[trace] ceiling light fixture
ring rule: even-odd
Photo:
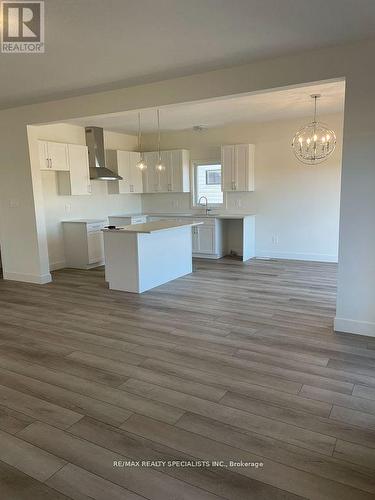
[[[138,150],[140,154],[140,158],[136,165],[137,168],[142,171],[147,169],[147,165],[145,161],[143,152],[141,150],[141,114],[139,111],[138,116]]]
[[[161,172],[165,170],[165,167],[163,163],[162,162],[160,147],[160,137],[161,139],[160,130],[160,111],[161,110],[157,109],[157,113],[158,133],[158,160],[155,166],[156,171]]]
[[[322,96],[319,94],[314,94],[310,97],[314,99],[314,117],[313,121],[299,130],[295,135],[292,142],[292,148],[295,155],[298,160],[305,164],[312,165],[318,164],[324,161],[331,155],[335,148],[336,144],[336,133],[324,124],[316,120],[317,108],[317,100]]]

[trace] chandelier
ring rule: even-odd
[[[292,148],[295,155],[298,160],[305,164],[312,165],[318,164],[324,161],[331,155],[335,148],[336,144],[336,136],[334,131],[330,129],[324,124],[316,120],[317,106],[317,99],[322,96],[319,94],[314,94],[310,96],[314,99],[314,117],[313,121],[302,128],[294,136],[292,143]]]

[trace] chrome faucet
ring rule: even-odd
[[[208,208],[208,200],[206,196],[201,196],[198,201],[198,205],[205,207],[206,216],[207,215],[208,215],[211,210],[212,209]],[[205,200],[205,204],[201,203],[202,198],[203,199]]]

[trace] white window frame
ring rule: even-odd
[[[196,178],[196,169],[198,166],[211,165],[222,165],[221,159],[213,159],[209,160],[205,159],[206,160],[195,160],[191,162],[191,177],[190,175],[191,182],[191,208],[197,208],[202,206],[198,204],[196,198],[197,187],[196,184],[197,179]],[[226,192],[223,192],[223,203],[217,204],[209,203],[208,207],[213,209],[218,208],[226,208],[227,202]]]

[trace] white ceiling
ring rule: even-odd
[[[318,47],[375,37],[375,0],[118,0],[46,0],[46,54],[0,54],[0,108],[10,106],[152,81],[243,63],[257,59]]]
[[[233,123],[251,123],[310,116],[313,112],[313,101],[309,95],[314,94],[321,94],[318,104],[318,115],[344,111],[345,82],[330,82],[321,84],[275,91],[202,102],[197,102],[161,108],[160,112],[161,130],[168,131],[189,129],[196,125],[202,125],[210,128],[222,126]],[[77,119],[71,121],[68,123],[84,126],[98,126],[107,130],[132,134],[137,133],[138,127],[138,112],[133,111],[122,113]],[[154,132],[157,126],[156,109],[151,109],[141,110],[142,132]]]

